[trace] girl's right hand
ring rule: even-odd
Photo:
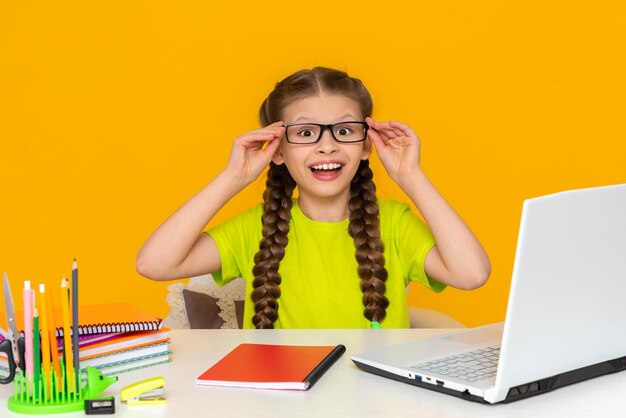
[[[263,128],[252,131],[237,137],[234,141],[226,170],[233,177],[240,180],[246,184],[253,183],[263,171],[267,167],[279,145],[280,139],[285,133],[285,129],[282,121],[278,121]]]

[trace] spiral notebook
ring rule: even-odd
[[[146,312],[135,304],[127,302],[120,303],[99,304],[91,305],[81,305],[78,310],[79,330],[79,336],[127,332],[146,331],[156,330],[160,328],[162,320]],[[61,308],[57,306],[54,310],[54,314],[56,326],[56,337],[63,337],[62,317]],[[21,330],[23,315],[22,311],[16,310],[17,327]],[[0,317],[0,323],[2,328],[6,329],[6,317],[3,313]]]
[[[134,304],[130,303],[112,303],[110,304],[88,305],[83,305],[79,307],[79,335],[88,335],[106,333],[124,332],[147,331],[156,330],[160,328],[162,320],[153,316]],[[62,316],[54,314],[57,321],[57,327],[56,332],[58,337],[63,337],[63,330],[62,325],[58,320]]]

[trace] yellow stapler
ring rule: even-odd
[[[167,401],[164,395],[164,389],[165,381],[163,377],[156,377],[154,378],[148,379],[126,386],[121,389],[121,400],[130,406],[137,405],[166,404]]]

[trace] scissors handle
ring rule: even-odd
[[[22,358],[21,362],[23,362],[25,358],[25,340],[23,336],[22,336],[17,339],[17,345],[18,355],[21,360]],[[20,368],[20,369],[25,371],[25,365],[22,363],[16,365]]]
[[[0,378],[0,384],[8,384],[12,382],[14,378],[16,369],[16,364],[14,360],[13,353],[13,349],[11,341],[8,339],[4,339],[0,344],[0,352],[6,353],[9,373],[8,377]]]

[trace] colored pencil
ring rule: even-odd
[[[34,369],[33,364],[33,293],[34,293],[30,287],[30,281],[27,279],[24,283],[23,297],[24,315],[25,361],[24,360],[26,376],[32,383]]]
[[[52,303],[51,290],[44,293],[45,294],[47,313],[47,329],[50,345],[50,351],[53,369],[52,374],[56,375],[57,388],[58,392],[62,391],[61,371],[59,358],[58,355],[58,349],[56,337],[56,329],[55,324],[57,323],[55,317]]]
[[[72,269],[72,277],[71,292],[72,296],[71,300],[72,314],[73,328],[72,339],[74,352],[73,353],[73,364],[75,376],[76,386],[80,387],[80,374],[79,351],[79,334],[78,301],[78,268],[76,259],[74,259]]]
[[[49,398],[50,390],[50,377],[51,379],[50,370],[50,344],[48,331],[47,308],[45,294],[45,285],[41,283],[39,287],[40,293],[41,314],[40,318],[41,328],[42,363],[43,369],[45,386],[44,392],[46,400]]]
[[[70,328],[69,291],[69,284],[67,279],[63,278],[61,284],[61,302],[63,321],[63,337],[64,343],[63,356],[65,365],[67,384],[67,388],[70,392],[74,392],[74,384],[75,378],[74,371],[72,343],[71,337],[73,333]]]

